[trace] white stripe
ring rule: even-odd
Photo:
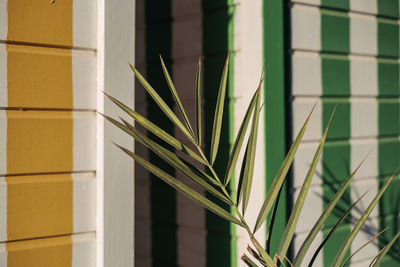
[[[75,47],[96,48],[97,34],[96,30],[97,28],[97,1],[93,0],[79,1],[81,0],[73,0],[73,44]]]
[[[322,72],[321,60],[320,55],[316,53],[304,52],[295,51],[292,57],[292,95],[299,95],[322,96],[322,77],[321,70]]]
[[[4,243],[0,243],[0,266],[5,267],[7,267],[7,254],[8,254],[6,249],[6,245]]]
[[[376,98],[360,99],[355,98],[350,101],[351,105],[350,109],[351,123],[351,137],[376,137],[378,134],[378,104]]]
[[[377,55],[377,25],[375,16],[357,14],[353,13],[350,13],[350,49],[352,53],[362,54]]]
[[[74,116],[73,125],[73,170],[95,170],[96,166],[96,140],[94,137],[96,134],[96,123],[95,116],[96,116],[94,112],[73,112],[73,118]]]
[[[82,234],[72,235],[72,240],[73,244],[72,249],[72,267],[96,267],[96,236],[92,233],[87,234]]]
[[[317,98],[312,98],[300,97],[302,98],[296,97],[292,103],[292,110],[293,128],[292,135],[294,140],[299,132],[305,121],[307,117],[310,113],[313,107],[317,100]],[[303,140],[319,140],[322,135],[322,106],[320,100],[316,106],[314,111],[311,116],[306,132],[303,137]]]
[[[351,198],[353,203],[358,199],[368,190],[369,191],[353,210],[352,212],[353,222],[354,225],[373,199],[378,193],[379,189],[378,181],[376,179],[372,179],[367,182],[356,182],[351,185]],[[375,235],[378,233],[379,225],[378,219],[376,219],[376,216],[379,216],[378,204],[372,212],[369,219],[365,223],[355,238],[351,246],[351,252],[353,253]],[[351,261],[355,262],[367,259],[368,258],[373,258],[379,251],[376,241],[367,246],[353,257]]]
[[[78,233],[91,231],[95,231],[96,227],[96,182],[94,173],[72,173],[73,183],[73,227],[74,233]]]
[[[4,110],[0,110],[0,175],[8,173],[7,172],[7,124],[6,111]]]
[[[355,179],[366,177],[372,177],[378,175],[378,143],[377,139],[364,139],[358,140],[353,138],[350,142],[351,147],[350,151],[351,155],[350,158],[351,170],[349,171],[353,172],[361,162],[365,159],[365,161],[360,168],[357,173]]]
[[[378,96],[378,76],[377,63],[376,58],[370,57],[349,56],[350,64],[350,75],[351,91],[351,95],[360,96],[366,96],[364,95],[373,96]]]
[[[374,14],[377,14],[377,0],[350,0],[350,10]]]
[[[258,86],[262,71],[263,66],[262,29],[262,0],[254,1],[241,1],[235,9],[234,24],[234,49],[236,52],[234,64],[234,94],[235,98],[234,121],[234,132],[236,137],[245,113],[252,97]],[[252,228],[254,226],[259,210],[259,204],[264,201],[265,193],[265,158],[264,127],[264,111],[260,113],[254,174],[249,203],[245,215],[247,221]],[[249,242],[248,233],[242,228],[236,226],[237,244],[237,260],[238,264],[242,264],[241,255],[245,252]],[[255,235],[257,239],[261,244],[265,243],[265,225],[259,229]],[[240,171],[240,163],[235,169],[236,183],[238,182]],[[244,149],[241,150],[238,162],[241,162],[244,155]]]
[[[0,44],[0,107],[6,107],[8,103],[7,80],[7,56],[6,45],[4,44]]]
[[[310,166],[316,150],[318,146],[317,142],[310,143],[300,144],[293,163],[293,171],[294,175],[293,188],[300,188],[302,185],[307,173]],[[313,177],[312,184],[322,184],[322,177],[321,177],[323,169],[322,161],[320,160],[317,164],[315,174],[317,176]]]
[[[319,9],[314,7],[307,7],[295,4],[291,9],[292,15],[292,49],[303,49],[314,50],[319,51],[321,47],[320,26],[321,28],[320,14]]]
[[[87,109],[96,110],[96,70],[97,72],[96,63],[96,53],[91,51],[86,51],[72,50],[72,64],[73,86],[73,107],[76,109]]]
[[[308,251],[308,252],[304,258],[303,262],[301,266],[307,266],[309,263],[314,253],[323,240],[323,237],[322,232],[319,232],[312,243]],[[296,254],[300,248],[302,244],[305,240],[308,234],[309,233],[304,233],[306,234],[296,235],[294,238],[294,250]],[[324,266],[323,263],[323,252],[321,251],[314,262],[313,266]]]
[[[296,233],[301,233],[306,231],[309,232],[317,221],[319,217],[322,213],[324,208],[323,205],[323,190],[321,186],[314,186],[310,188],[308,193],[296,227]],[[294,196],[294,201],[296,201],[300,192],[300,188],[295,191]],[[314,178],[315,179],[317,175],[315,175]]]
[[[6,40],[8,33],[8,21],[7,4],[8,0],[4,0],[0,1],[0,40]]]
[[[5,178],[6,177],[0,177],[0,226],[0,240],[7,240],[7,184]],[[0,262],[1,263],[1,259]]]

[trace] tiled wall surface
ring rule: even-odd
[[[305,238],[310,228],[339,186],[369,153],[367,158],[333,216],[326,222],[326,227],[331,226],[365,191],[370,190],[352,212],[350,217],[337,231],[337,236],[328,243],[317,259],[316,266],[329,266],[350,230],[384,182],[395,170],[400,161],[400,109],[399,98],[400,94],[399,75],[399,1],[359,1],[355,0],[343,1],[305,1],[295,0],[291,6],[291,60],[293,137],[297,134],[306,115],[318,98],[320,99],[295,162],[293,190],[295,196],[298,192],[313,155],[335,105],[337,109],[330,128],[320,164],[305,205],[306,209],[300,220],[295,243],[295,250],[299,248],[299,242]],[[397,176],[373,213],[348,251],[348,256],[380,231],[389,225],[389,229],[383,236],[382,241],[387,242],[399,229],[398,219],[399,213],[398,205],[400,184]],[[351,259],[352,266],[365,266],[381,249],[383,243],[374,242]],[[398,249],[393,249],[384,266],[396,266],[399,261]],[[327,233],[328,228],[319,235],[315,247]]]
[[[56,1],[52,4],[48,1],[2,1],[0,3],[0,217],[0,266],[95,266],[96,194],[95,170],[96,166],[96,33],[96,1]]]

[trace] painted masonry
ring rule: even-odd
[[[266,190],[277,170],[293,137],[316,99],[321,99],[293,168],[293,178],[286,186],[278,212],[279,221],[274,237],[282,232],[288,209],[296,195],[320,136],[334,105],[338,104],[337,111],[304,213],[300,219],[293,247],[294,252],[319,213],[336,188],[371,150],[370,156],[337,210],[337,216],[372,185],[371,193],[352,214],[352,219],[357,217],[383,182],[400,163],[399,0],[299,0],[295,1],[195,0],[136,0],[136,65],[162,94],[169,97],[167,85],[163,83],[158,54],[163,56],[172,74],[185,106],[194,114],[194,75],[198,56],[204,57],[204,116],[206,121],[213,117],[213,105],[225,55],[231,50],[228,96],[229,109],[225,110],[223,141],[220,153],[229,150],[250,97],[257,84],[264,60],[270,65],[265,84],[265,92],[269,92],[269,99],[264,108],[259,136],[256,177],[248,214],[254,214],[254,220]],[[59,1],[53,6],[47,1],[0,1],[0,266],[96,266],[96,113],[97,1]],[[241,266],[240,257],[247,245],[246,234],[204,210],[150,177],[136,165],[135,182],[135,266]],[[349,254],[381,229],[389,226],[385,240],[399,230],[400,182],[398,176],[373,214],[362,234],[352,245]],[[136,110],[168,128],[168,121],[163,119],[138,84],[135,97]],[[337,246],[350,230],[352,220],[350,219],[339,229],[339,233],[320,254],[316,266],[327,266],[336,252]],[[351,266],[364,266],[382,245],[377,243],[364,250],[352,260]],[[384,266],[400,266],[400,242],[396,243]],[[210,136],[211,125],[204,125],[206,138]],[[224,168],[224,162],[217,162],[218,168]],[[266,229],[257,233],[264,237]],[[158,161],[151,155],[147,156],[153,161]],[[325,236],[322,231],[319,240]]]
[[[266,190],[284,157],[285,153],[315,101],[320,100],[293,167],[293,177],[283,194],[278,212],[279,216],[273,246],[277,246],[277,235],[283,232],[288,209],[297,194],[319,140],[335,104],[339,104],[315,178],[296,232],[293,251],[297,249],[326,204],[324,200],[333,196],[339,183],[347,177],[371,150],[370,155],[326,227],[331,226],[350,205],[367,190],[372,187],[368,195],[351,214],[351,218],[338,229],[338,234],[319,255],[315,266],[328,266],[351,228],[352,221],[358,218],[380,186],[400,164],[399,43],[399,0],[336,0],[252,1],[237,0],[151,1],[138,0],[136,14],[136,64],[154,86],[173,101],[162,75],[158,55],[163,55],[186,107],[190,108],[194,119],[194,80],[198,56],[204,57],[204,118],[212,121],[217,90],[225,55],[231,51],[228,96],[229,107],[225,112],[222,153],[230,148],[252,93],[258,82],[264,57],[269,65],[265,89],[270,95],[264,108],[263,121],[258,142],[256,177],[247,215],[253,214],[255,220]],[[240,258],[247,245],[246,233],[220,220],[149,176],[136,165],[136,263],[141,266],[242,266]],[[348,251],[348,255],[386,226],[391,227],[381,240],[386,240],[399,230],[400,181],[397,177],[363,229]],[[160,118],[160,113],[136,83],[136,109],[168,128],[168,121]],[[382,247],[382,243],[374,243],[352,259],[351,266],[365,266]],[[400,266],[400,244],[398,241],[383,266]],[[205,125],[205,137],[210,137],[212,125]],[[326,234],[327,230],[320,232],[314,249]],[[183,179],[180,174],[165,166],[172,173]],[[224,167],[224,162],[218,162],[219,169]],[[158,163],[157,158],[149,155],[150,159]]]

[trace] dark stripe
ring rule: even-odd
[[[348,14],[344,12],[339,12],[333,11],[326,9],[321,8],[321,50],[324,52],[349,53],[350,49],[350,26]]]
[[[233,95],[233,66],[234,62],[233,39],[233,18],[235,9],[231,0],[214,1],[208,0],[202,0],[203,18],[203,43],[204,65],[204,109],[204,123],[206,151],[209,151],[217,95],[222,72],[227,52],[231,51],[229,66],[227,89],[227,96],[225,102],[225,106],[221,132],[220,145],[214,166],[219,176],[223,177],[233,141],[233,110],[234,106]],[[212,213],[207,211],[206,214],[206,227],[207,231],[206,242],[206,266],[225,267],[236,266],[236,235],[235,226],[225,220],[218,217]],[[207,197],[229,210],[228,206],[207,193]],[[233,178],[229,184],[233,186],[235,183]],[[230,192],[234,187],[230,188]]]
[[[322,99],[322,132],[325,130],[335,105],[337,105],[336,112],[332,121],[327,137],[327,141],[324,147],[322,155],[323,202],[323,207],[325,208],[336,192],[342,181],[343,181],[350,175],[350,163],[351,147],[349,141],[351,137],[351,123],[350,118],[351,106],[348,98],[351,94],[350,81],[350,62],[347,56],[331,55],[321,54],[322,82],[322,90],[324,96],[340,96],[340,98],[334,98]],[[321,51],[324,52],[346,54],[350,53],[350,21],[347,12],[337,11],[321,8]],[[330,266],[349,232],[351,227],[347,226],[352,216],[348,216],[344,226],[337,230],[323,248],[323,262],[324,266]],[[326,228],[323,232],[324,238],[329,231],[329,227],[333,226],[351,205],[351,191],[349,187],[325,223]],[[349,1],[323,1],[323,4],[328,7],[335,7],[347,10],[349,9]],[[346,253],[350,256],[350,248]]]
[[[399,17],[399,0],[377,0],[378,10],[378,14],[380,15],[392,17],[397,18]]]
[[[323,96],[350,96],[350,62],[347,56],[337,55],[321,54],[321,60],[323,92]]]
[[[265,124],[265,150],[266,190],[267,193],[285,157],[288,147],[291,127],[288,119],[289,113],[287,109],[289,106],[287,102],[288,98],[290,81],[286,83],[286,79],[289,79],[289,70],[286,66],[288,58],[286,51],[289,51],[289,18],[288,1],[263,1],[263,51],[266,64],[270,65],[264,81],[264,95],[268,95],[268,100],[265,104],[264,108]],[[288,193],[289,185],[285,182],[281,193],[272,235],[271,244],[271,250],[270,254],[274,255],[278,248],[288,219],[288,214],[291,204]],[[266,232],[270,226],[266,223]],[[270,215],[267,220],[269,223]]]
[[[176,221],[177,211],[176,191],[152,175],[150,184],[151,220],[151,246],[152,266],[177,266],[177,223]],[[171,1],[159,0],[149,0],[145,1],[146,23],[146,65],[147,79],[163,98],[169,102],[172,101],[170,93],[163,76],[161,67],[159,63],[158,55],[162,55],[167,64],[172,76],[173,72],[171,67],[172,39],[172,18]],[[171,126],[172,124],[151,98],[147,94],[147,110],[148,118],[162,128],[173,134],[174,130]],[[176,171],[154,154],[150,152],[150,161],[167,172],[174,176]],[[149,134],[150,137],[160,142],[154,135]],[[135,90],[144,90],[142,87]]]
[[[327,7],[336,8],[347,10],[349,10],[350,7],[349,0],[321,0],[321,6]]]
[[[379,18],[377,19],[378,27],[378,52],[379,56],[389,57],[397,59],[399,56],[399,25],[397,20],[392,20]]]
[[[379,95],[386,97],[396,97],[400,96],[400,66],[398,60],[378,59],[378,81]]]
[[[383,186],[387,177],[391,175],[399,165],[400,161],[400,142],[398,138],[400,131],[400,114],[399,97],[400,93],[399,82],[399,66],[398,62],[399,52],[399,27],[397,21],[378,18],[378,53],[380,56],[393,58],[394,59],[382,59],[378,60],[378,80],[379,96],[386,97],[382,99],[378,99],[378,131],[379,135],[378,144],[378,179],[379,187]],[[400,229],[400,201],[400,182],[397,178],[392,183],[379,202],[379,230],[390,227],[379,239],[379,248],[383,248]],[[378,13],[385,16],[398,17],[399,2],[395,1],[378,1]],[[385,259],[385,263],[381,266],[396,266],[400,264],[400,241],[397,241],[389,252]]]

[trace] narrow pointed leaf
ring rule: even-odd
[[[351,207],[346,210],[346,211],[341,217],[335,224],[318,247],[314,254],[313,255],[308,266],[313,266],[313,264],[317,257],[319,253],[322,249],[326,243],[335,232],[344,220],[350,213],[353,209],[366,194],[369,191],[367,191],[355,202],[351,205]]]
[[[194,137],[194,132],[192,128],[186,113],[180,99],[172,80],[170,76],[162,58],[160,54],[160,59],[164,75],[165,79],[166,79],[171,92],[173,96],[175,102],[183,118],[187,128],[193,137]]]
[[[201,126],[202,122],[202,111],[201,113],[202,105],[201,86],[201,58],[199,58],[197,71],[196,76],[196,82],[195,86],[196,96],[196,124],[197,136],[197,140],[198,146],[202,146],[202,140],[201,136],[202,130]]]
[[[274,264],[274,262],[271,258],[266,252],[259,242],[254,237],[250,237],[251,241],[255,247],[257,251],[264,261],[268,267],[276,266]]]
[[[271,208],[286,177],[286,175],[293,161],[295,154],[296,153],[304,134],[313,111],[315,107],[316,103],[315,104],[304,124],[298,134],[290,149],[283,162],[269,190],[266,198],[260,210],[256,223],[255,227],[253,231],[255,233],[261,226],[264,222]]]
[[[229,182],[233,174],[234,169],[236,165],[241,148],[243,143],[248,125],[255,105],[258,94],[260,94],[260,90],[256,90],[256,91],[250,103],[240,127],[235,141],[232,150],[228,163],[228,164],[225,176],[225,180],[224,185],[226,186]]]
[[[320,230],[323,226],[325,222],[337,204],[348,187],[358,171],[366,159],[365,157],[364,159],[353,172],[340,187],[337,192],[332,199],[328,204],[308,235],[303,243],[300,248],[295,258],[294,262],[294,266],[297,267],[301,266],[301,264],[312,243]]]
[[[236,205],[240,205],[239,204],[242,198],[243,189],[244,171],[246,164],[247,157],[249,144],[249,142],[248,140],[246,147],[246,148],[243,159],[241,167],[241,169],[239,177],[237,193]]]
[[[392,239],[381,251],[380,253],[375,260],[373,267],[379,267],[383,259],[395,242],[400,236],[400,230]]]
[[[249,267],[258,267],[256,263],[249,258],[246,254],[243,254],[241,258],[244,263]]]
[[[352,253],[350,257],[347,258],[345,262],[341,265],[341,267],[347,265],[345,264],[350,263],[351,258],[357,254],[360,251],[368,245],[375,240],[383,233],[389,228],[387,227],[371,238],[359,248],[353,253]]]
[[[292,211],[287,224],[282,238],[280,244],[278,251],[278,255],[283,258],[286,254],[292,239],[295,229],[306,199],[314,174],[324,146],[329,127],[334,114],[335,110],[334,110],[331,115],[330,119],[323,135],[321,139],[318,147],[315,153],[309,169],[307,173],[299,194]]]
[[[261,97],[261,93],[259,93],[256,98],[256,103],[254,108],[253,119],[249,139],[249,143],[248,150],[246,156],[247,157],[244,171],[243,186],[243,195],[242,212],[244,216],[247,207],[250,196],[253,178],[256,152],[257,146],[257,141],[259,121],[259,116],[260,114],[259,109]],[[262,82],[261,80],[258,90],[260,91]]]
[[[393,174],[384,185],[380,190],[378,193],[364,212],[359,220],[344,242],[335,258],[332,266],[335,267],[340,266],[352,242],[358,233],[370,214],[389,185],[393,178],[394,174]]]
[[[190,133],[181,122],[170,108],[154,89],[145,79],[135,67],[131,64],[130,65],[131,68],[135,74],[136,77],[149,94],[164,113],[175,125],[191,142],[195,143],[195,141]]]
[[[184,174],[189,178],[209,192],[223,201],[229,205],[233,204],[227,197],[216,189],[211,185],[204,180],[205,179],[197,174],[201,172],[194,173],[192,166],[187,166],[184,161],[177,156],[173,153],[150,139],[146,136],[140,132],[127,122],[124,119],[123,121],[129,132],[128,133],[138,141],[150,149],[156,154],[175,168],[180,171]],[[119,123],[114,120],[113,124]]]
[[[205,208],[209,210],[219,216],[231,222],[244,227],[244,224],[239,220],[228,212],[216,204],[206,198],[194,190],[184,184],[149,162],[138,155],[121,146],[117,146],[130,156],[138,163],[146,169],[178,191],[190,199],[196,202]]]
[[[263,265],[263,266],[267,266],[266,265],[264,261],[259,254],[248,245],[247,250],[250,254],[252,256],[259,261],[259,263]]]
[[[104,92],[103,92],[108,98],[136,121],[149,131],[176,149],[186,154],[190,157],[203,164],[207,164],[207,162],[192,150],[183,144],[181,142],[147,119],[115,98],[111,96]]]
[[[222,121],[224,105],[225,97],[226,93],[226,89],[228,70],[229,55],[228,53],[223,71],[218,94],[213,123],[212,135],[210,153],[210,162],[212,166],[214,162],[218,151]]]

